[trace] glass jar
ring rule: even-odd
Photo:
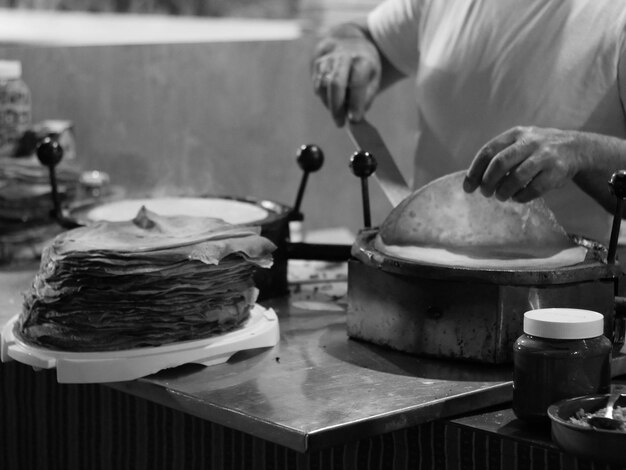
[[[515,342],[513,348],[514,373],[513,380],[513,408],[515,415],[519,418],[532,423],[548,423],[547,409],[550,405],[560,400],[584,395],[609,392],[611,379],[610,363],[612,346],[610,340],[603,335],[604,327],[604,318],[602,314],[587,310],[564,308],[549,308],[529,311],[524,314],[523,327],[524,333]]]
[[[79,190],[80,188],[79,198],[84,199],[100,199],[107,193],[110,180],[109,174],[98,170],[93,170],[82,172],[79,177]]]
[[[0,60],[0,157],[9,157],[14,156],[18,141],[31,124],[31,96],[29,88],[22,79],[22,69],[20,61],[14,61]]]

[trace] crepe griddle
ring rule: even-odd
[[[399,258],[380,252],[373,244],[379,229],[369,227],[369,200],[367,194],[367,178],[376,170],[375,158],[367,152],[357,152],[353,157],[351,168],[362,181],[365,228],[360,231],[354,244],[348,270],[347,332],[350,337],[413,354],[441,358],[459,359],[494,364],[512,362],[513,342],[522,334],[523,314],[530,309],[550,307],[569,307],[589,309],[602,313],[605,318],[605,335],[614,341],[618,350],[624,336],[614,337],[615,325],[621,331],[621,321],[616,322],[616,305],[620,318],[624,299],[616,298],[622,269],[614,260],[621,218],[615,217],[609,249],[598,243],[575,235],[569,236],[574,242],[587,248],[587,258],[582,262],[574,265],[547,269],[482,269],[436,265]],[[608,184],[617,197],[617,214],[621,213],[622,200],[626,197],[626,172],[617,172]]]

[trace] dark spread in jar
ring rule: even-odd
[[[553,403],[560,400],[595,393],[607,393],[610,387],[610,370],[611,342],[603,335],[604,317],[599,313],[585,310],[553,308],[533,310],[524,315],[524,334],[519,337],[514,345],[514,378],[513,409],[517,417],[526,421],[536,423],[547,422],[547,408]]]

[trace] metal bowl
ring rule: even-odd
[[[550,406],[548,410],[548,415],[551,421],[551,429],[552,439],[563,451],[591,460],[609,464],[626,465],[626,432],[618,430],[605,430],[588,427],[569,421],[581,409],[586,412],[593,413],[606,406],[610,394],[602,394],[600,395],[588,395],[560,401]],[[620,397],[617,401],[615,406],[626,407],[626,397]]]

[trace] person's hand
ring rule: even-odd
[[[346,118],[357,121],[361,119],[369,108],[380,86],[382,69],[381,62],[377,49],[365,33],[355,25],[343,25],[333,31],[331,35],[321,40],[315,51],[311,66],[314,90],[331,114],[338,127],[344,126]]]
[[[548,128],[526,127],[514,127],[496,137],[485,144],[475,156],[468,170],[464,183],[464,189],[468,192],[474,192],[478,187],[485,196],[490,197],[495,194],[496,198],[503,201],[509,199],[519,202],[527,202],[540,196],[548,191],[561,187],[575,176],[582,167],[585,154],[579,133]]]

